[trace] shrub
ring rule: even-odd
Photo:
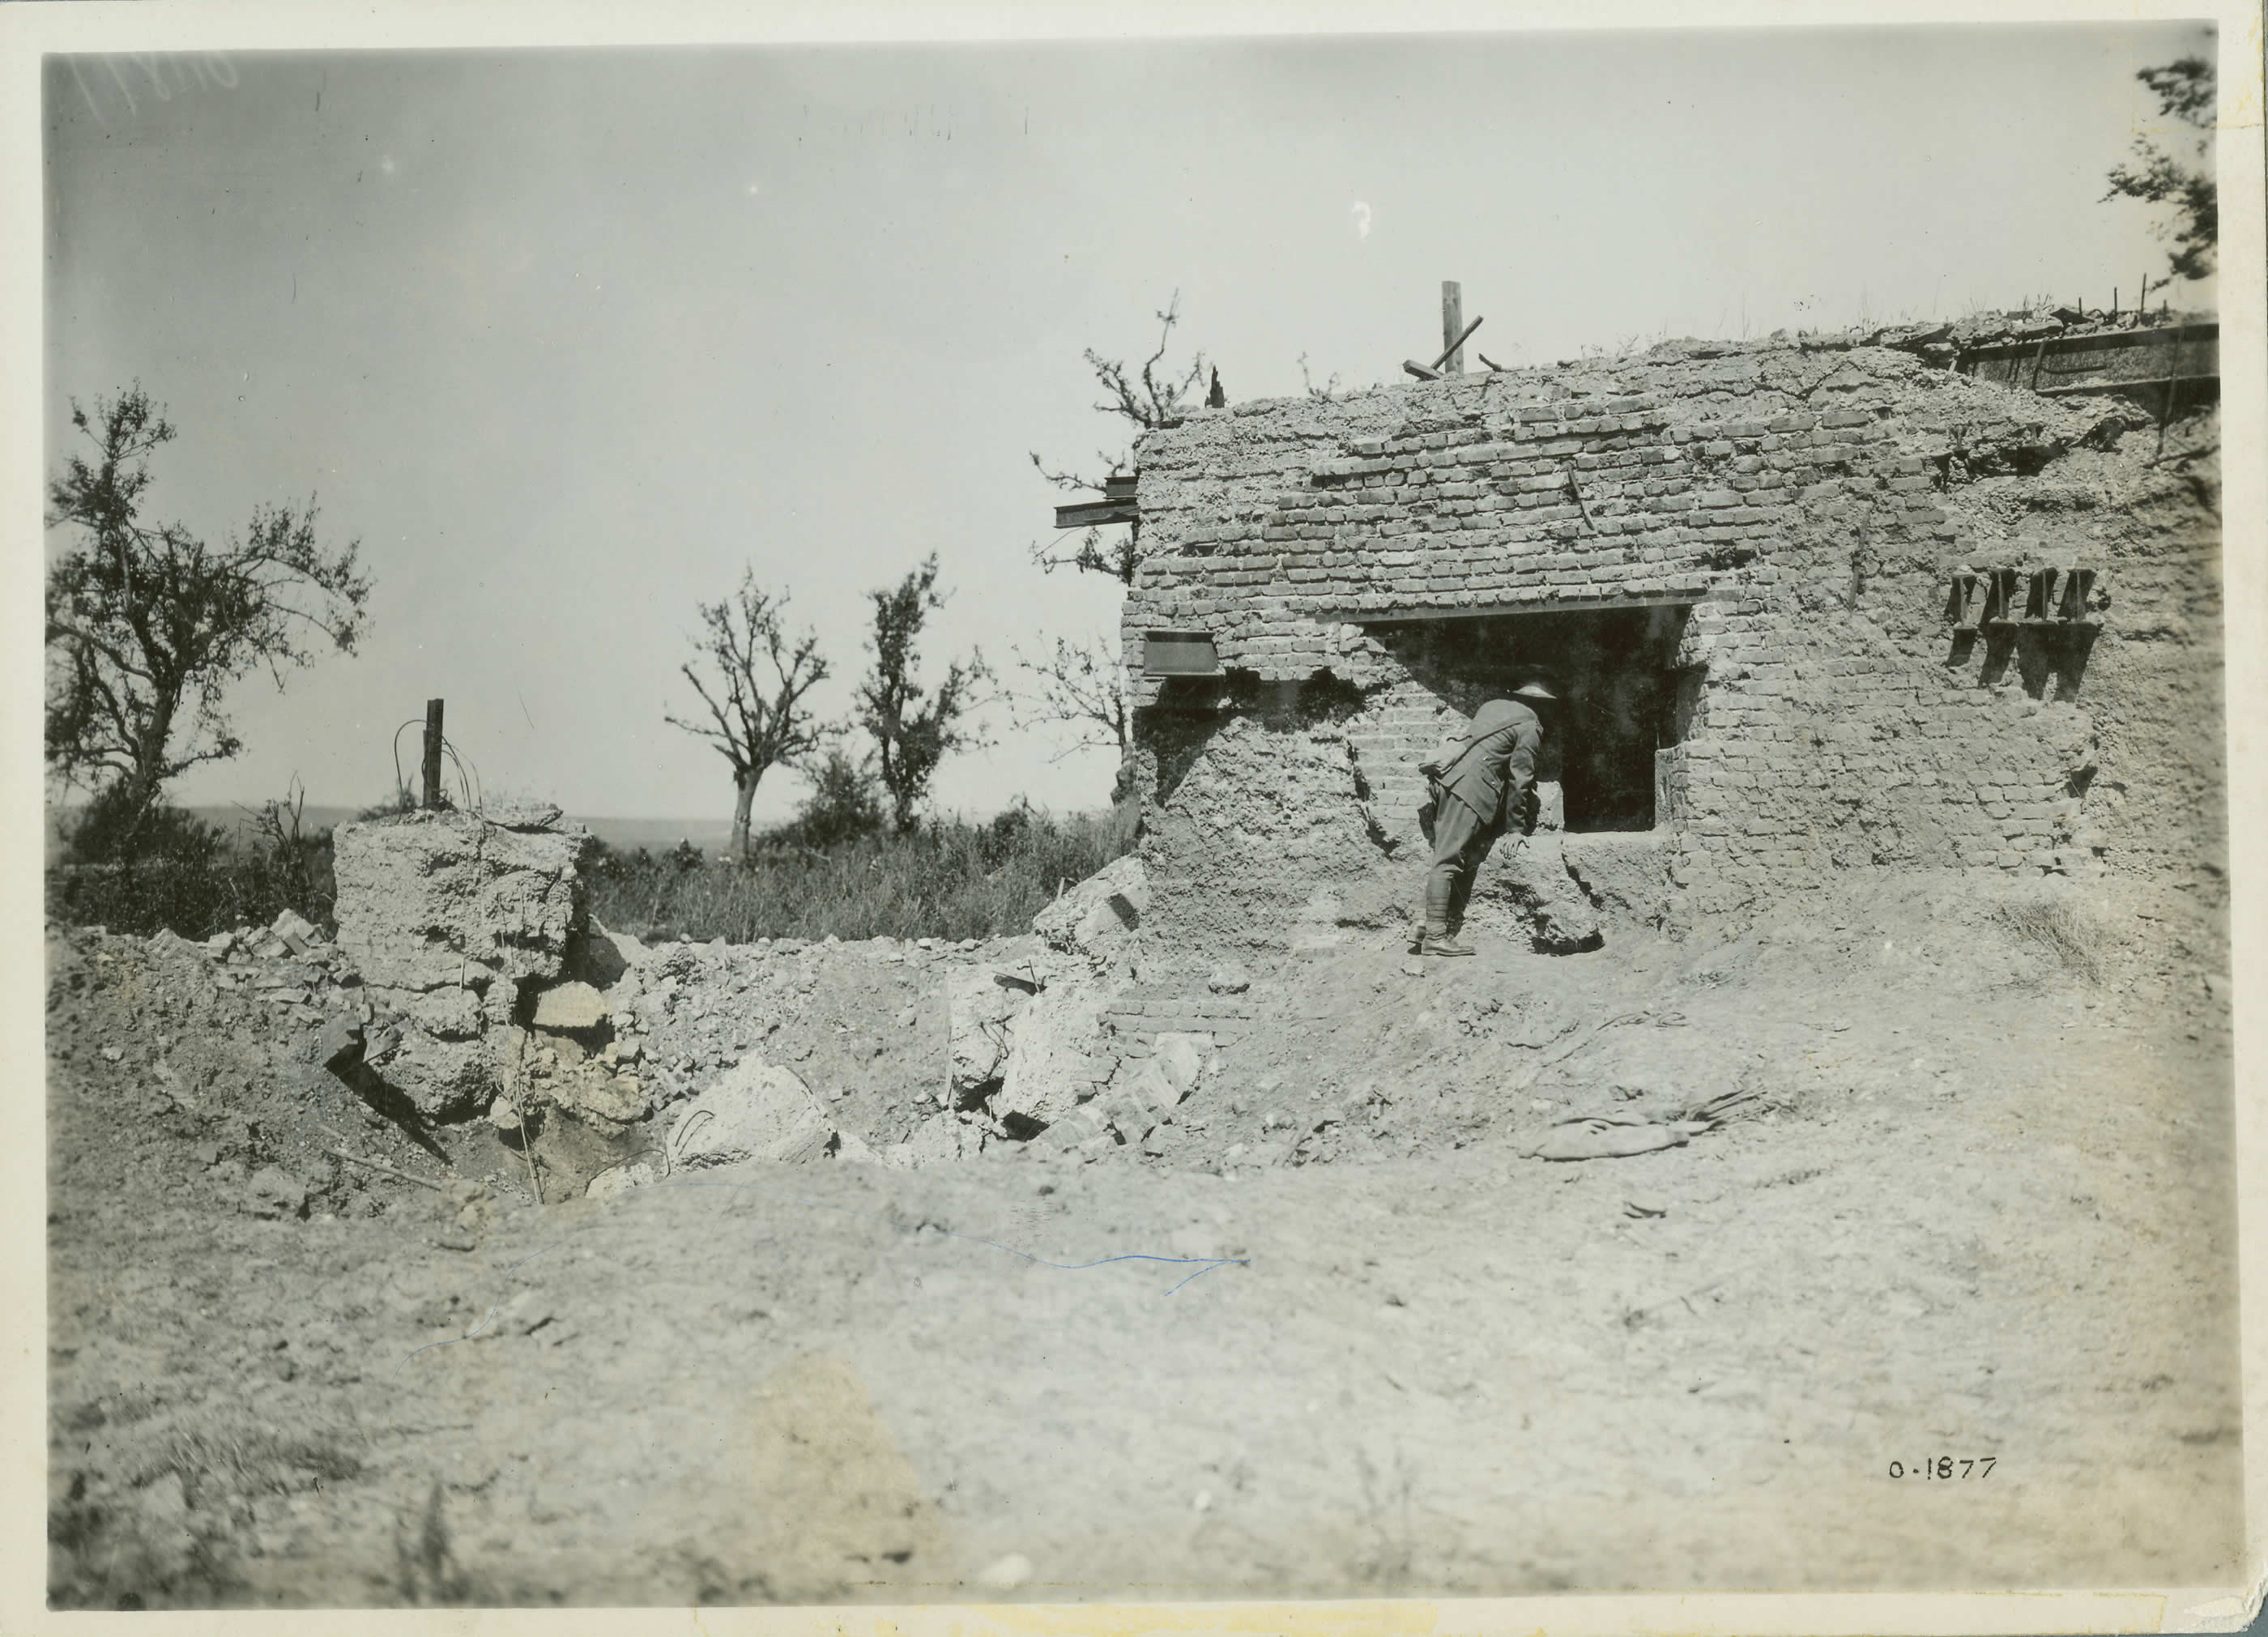
[[[828,848],[879,833],[885,821],[880,792],[868,763],[851,759],[839,748],[832,748],[811,776],[813,789],[795,819],[764,838],[776,845]]]
[[[2094,983],[2102,983],[2108,972],[2108,950],[2116,936],[2099,911],[2071,896],[2043,896],[2017,898],[1994,907],[1993,918],[2007,931],[2048,952],[2066,969]]]
[[[295,790],[288,799],[269,801],[254,815],[250,836],[238,838],[177,808],[159,805],[136,823],[121,822],[116,807],[99,796],[72,826],[65,842],[64,862],[48,872],[45,907],[50,918],[71,925],[102,925],[117,932],[145,936],[164,929],[196,940],[239,925],[266,925],[287,907],[325,928],[332,924],[335,901],[330,833],[304,834],[299,827],[304,800]]]

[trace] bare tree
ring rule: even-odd
[[[128,838],[157,802],[165,783],[193,766],[234,757],[243,748],[220,708],[227,688],[255,667],[266,667],[280,690],[285,668],[307,665],[320,645],[351,654],[361,630],[371,585],[358,567],[357,542],[327,551],[315,535],[316,506],[254,505],[245,536],[210,545],[176,523],[151,524],[142,516],[151,454],[177,433],[137,383],[91,415],[73,402],[71,423],[96,446],[93,462],[74,453],[48,488],[48,527],[77,528],[83,542],[50,567],[45,595],[45,641],[50,660],[45,748],[48,763],[65,781],[107,777]]]
[[[1163,366],[1179,317],[1177,291],[1165,309],[1153,314],[1162,326],[1157,348],[1138,367],[1105,358],[1091,347],[1083,355],[1103,394],[1094,409],[1145,431],[1179,424],[1191,406],[1189,400],[1209,369],[1203,352],[1195,353],[1186,370]],[[1125,525],[1125,534],[1107,538],[1100,527],[1086,530],[1069,546],[1056,541],[1034,543],[1033,559],[1047,571],[1067,565],[1084,571],[1107,573],[1130,586],[1139,562],[1138,525]],[[1035,451],[1029,457],[1044,480],[1062,490],[1079,492],[1102,490],[1108,478],[1124,474],[1130,460],[1130,447],[1115,453],[1099,450],[1094,456],[1105,470],[1095,477],[1073,469],[1052,469]],[[1221,396],[1216,371],[1212,384],[1214,398]]]
[[[731,845],[745,859],[749,850],[752,802],[762,776],[775,766],[792,766],[821,745],[827,734],[802,702],[810,690],[830,673],[810,630],[791,638],[784,626],[785,594],[774,596],[758,587],[751,567],[732,599],[697,605],[702,630],[693,639],[696,657],[680,667],[710,715],[706,723],[666,714],[666,720],[710,744],[729,763],[735,791]],[[715,674],[707,682],[696,667],[704,661]]]
[[[1052,651],[1035,660],[1012,649],[1018,669],[1029,680],[1027,689],[1010,697],[1020,726],[1049,724],[1067,726],[1074,729],[1074,741],[1060,756],[1079,748],[1100,747],[1124,751],[1129,748],[1129,718],[1122,673],[1114,645],[1103,636],[1081,644],[1058,636]]]
[[[2110,172],[2105,201],[2126,196],[2152,204],[2171,203],[2175,208],[2173,223],[2155,225],[2157,236],[2172,240],[2171,272],[2195,282],[2214,271],[2218,235],[2217,189],[2212,169],[2212,141],[2216,114],[2217,83],[2214,64],[2205,56],[2191,56],[2140,71],[2137,76],[2158,97],[2162,115],[2188,129],[2188,158],[2178,157],[2148,136],[2137,136],[2132,146],[2137,163],[2122,164]]]
[[[983,739],[966,721],[977,703],[976,691],[990,675],[980,653],[951,663],[932,694],[917,679],[919,639],[930,614],[943,608],[945,598],[936,588],[939,565],[934,553],[895,586],[871,592],[874,625],[868,643],[875,658],[858,691],[857,722],[875,741],[878,776],[889,797],[894,822],[901,833],[912,829],[936,767],[946,753],[979,745]]]
[[[1052,651],[1035,660],[1013,649],[1015,665],[1026,680],[1025,687],[1010,694],[1009,702],[1019,727],[1054,725],[1072,729],[1071,741],[1049,759],[1058,761],[1083,748],[1115,748],[1119,756],[1119,771],[1114,784],[1113,800],[1123,797],[1130,740],[1130,721],[1123,672],[1115,644],[1101,636],[1085,644],[1057,637]]]

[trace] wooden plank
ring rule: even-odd
[[[1107,498],[1098,501],[1075,503],[1056,507],[1056,527],[1060,529],[1077,528],[1133,522],[1138,519],[1138,506],[1130,499]]]
[[[438,697],[427,701],[423,748],[422,778],[422,806],[427,809],[435,809],[443,805],[442,774],[444,701]]]
[[[1128,473],[1113,476],[1106,479],[1104,492],[1108,498],[1132,499],[1136,497],[1138,474]]]
[[[1441,286],[1441,309],[1443,351],[1435,367],[1448,374],[1457,375],[1464,372],[1462,343],[1467,331],[1462,319],[1461,283],[1455,281],[1444,281]]]
[[[2119,390],[2130,386],[2156,386],[2169,379],[2218,377],[2218,323],[2201,323],[2143,331],[2067,336],[1970,350],[1957,361],[1957,370],[1975,380],[2025,387],[2043,395],[2063,395],[2076,391]]]
[[[1459,367],[1448,372],[1462,373],[1462,350],[1463,342],[1473,335],[1483,323],[1483,319],[1476,317],[1460,332],[1450,345],[1435,361],[1433,368],[1440,370],[1454,357],[1460,361]]]
[[[1990,343],[1963,350],[1962,361],[2030,358],[2044,338],[2051,353],[2120,350],[2218,341],[2218,323],[2213,320],[2190,325],[2172,325],[2138,329],[2070,335]]]
[[[2045,387],[2036,389],[2036,395],[2044,396],[2110,393],[2148,388],[2159,391],[2189,382],[2218,382],[2217,372],[2178,376],[2140,379],[2108,379],[2084,384]]]

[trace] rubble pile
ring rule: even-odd
[[[400,1125],[318,1066],[341,1035],[361,1030],[371,1010],[354,963],[315,926],[287,910],[269,928],[238,928],[195,943],[163,930],[149,939],[113,935],[102,928],[52,928],[48,950],[50,1061],[103,1102],[116,1138],[106,1158],[132,1186],[213,1191],[256,1218],[299,1219],[320,1213],[379,1215],[399,1196],[383,1172],[342,1165],[346,1143],[378,1149],[396,1164],[430,1164],[438,1146],[412,1160],[419,1146]]]

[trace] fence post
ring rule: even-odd
[[[1441,287],[1442,344],[1448,355],[1441,367],[1446,374],[1459,375],[1464,372],[1462,342],[1464,328],[1462,310],[1461,284],[1456,281],[1443,281]]]
[[[444,703],[439,697],[427,701],[423,748],[423,776],[422,806],[429,810],[443,806],[442,761]]]

